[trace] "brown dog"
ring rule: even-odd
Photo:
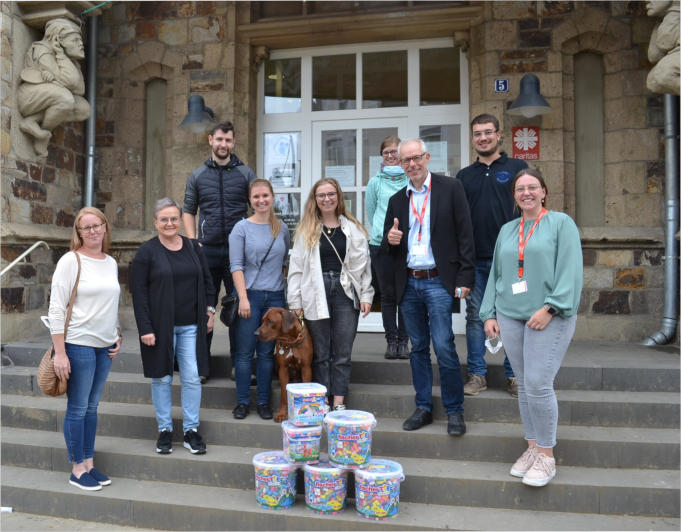
[[[255,335],[260,341],[266,342],[276,339],[274,359],[281,387],[281,395],[280,408],[274,418],[277,423],[286,420],[288,411],[286,385],[290,382],[312,382],[312,372],[313,346],[309,332],[302,319],[298,318],[295,313],[279,307],[272,307],[264,315],[260,327],[256,330]]]

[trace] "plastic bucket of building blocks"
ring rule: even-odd
[[[294,504],[296,493],[296,475],[297,465],[287,462],[282,451],[268,451],[257,454],[252,458],[255,471],[255,487],[256,501],[260,506],[270,509],[286,509]]]
[[[362,468],[355,470],[355,501],[356,511],[363,517],[380,520],[393,517],[398,514],[400,484],[405,478],[402,466],[398,463],[390,460],[378,459],[373,459]]]
[[[324,419],[327,432],[329,461],[342,467],[353,469],[360,467],[369,462],[371,455],[372,429],[378,424],[372,413],[356,410],[341,410],[328,413]]]
[[[289,421],[293,424],[299,426],[321,424],[324,417],[325,398],[327,390],[325,386],[317,383],[289,383],[286,387],[287,394],[288,414]]]

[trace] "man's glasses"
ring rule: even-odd
[[[400,162],[402,166],[408,166],[412,161],[416,163],[420,163],[423,158],[426,154],[428,152],[424,152],[424,153],[410,157],[400,159]]]
[[[336,192],[330,192],[326,193],[321,193],[315,194],[315,198],[319,200],[329,199],[333,199],[336,198],[337,194]]]
[[[398,152],[397,150],[387,150],[382,152],[382,156],[385,157],[392,157],[397,156]]]
[[[173,224],[173,225],[178,223],[180,219],[179,217],[169,217],[171,218],[165,217],[161,217],[163,218],[158,218],[158,220],[161,224],[165,224],[164,225],[169,223]]]
[[[541,188],[541,186],[539,185],[529,185],[531,186],[523,187],[516,187],[514,191],[516,193],[523,193],[526,191],[531,192],[535,192]]]
[[[473,132],[472,136],[475,138],[479,138],[485,136],[489,136],[493,135],[498,131],[496,130],[485,130],[483,131],[477,131]]]
[[[88,226],[80,227],[78,227],[79,230],[84,233],[94,232],[97,233],[101,231],[105,225],[104,221],[103,223]]]

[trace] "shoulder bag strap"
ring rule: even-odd
[[[275,237],[270,244],[270,245],[258,268],[258,270],[254,279],[254,283],[257,278],[261,270],[263,265],[271,250],[276,239],[276,237]]]
[[[341,269],[345,268],[348,275],[354,283],[358,284],[357,282],[347,269],[344,264],[337,250],[337,249],[331,240],[326,233],[322,230],[322,234],[325,236],[335,253],[341,265]]]
[[[67,333],[72,311],[81,272],[81,261],[78,252],[74,251],[78,265],[77,277],[73,288],[71,294],[68,306],[68,309],[64,327],[64,339],[66,342]]]

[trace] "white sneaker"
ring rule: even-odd
[[[335,411],[339,411],[346,410],[346,406],[343,404],[337,404],[339,405],[334,405],[333,410]]]
[[[555,459],[537,451],[537,456],[531,468],[527,471],[522,480],[524,484],[532,486],[541,487],[546,485],[555,477],[556,473]]]
[[[522,478],[532,466],[535,460],[538,453],[535,447],[528,447],[525,451],[516,461],[513,465],[510,471],[510,475]]]

